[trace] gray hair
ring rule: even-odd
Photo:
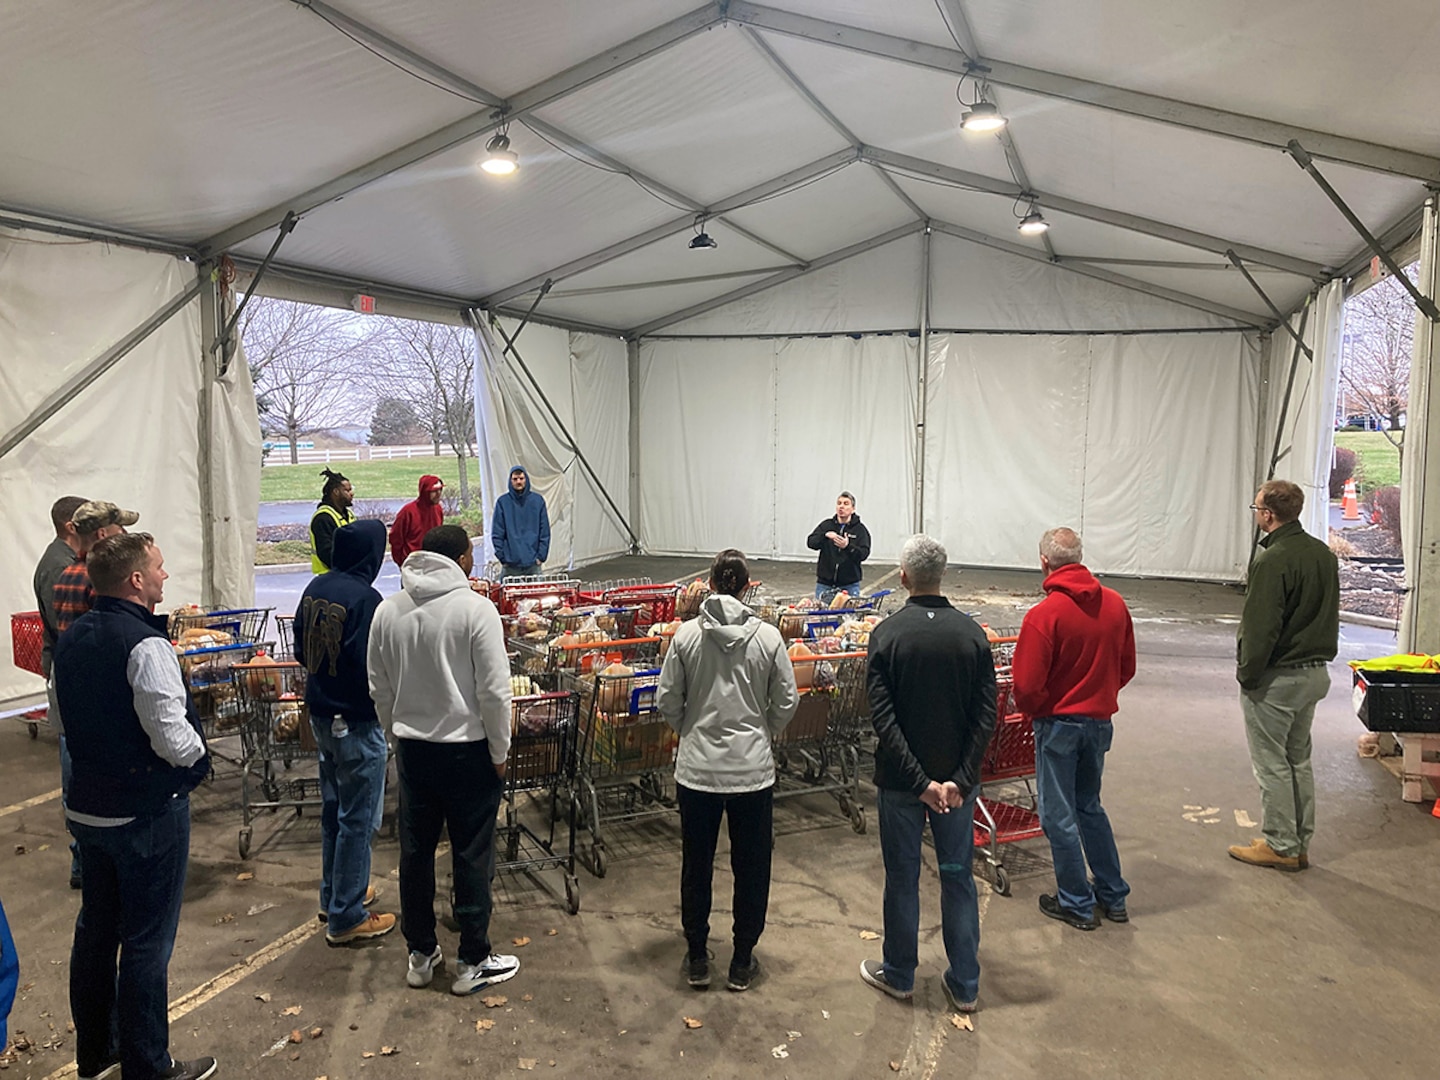
[[[903,546],[900,559],[900,564],[912,588],[923,590],[937,590],[947,566],[947,551],[939,541],[925,534],[917,534],[908,539]]]
[[[1082,547],[1080,535],[1068,527],[1058,527],[1046,531],[1041,538],[1039,548],[1041,556],[1045,558],[1052,568],[1082,562]]]

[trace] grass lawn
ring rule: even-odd
[[[416,496],[419,477],[428,473],[440,476],[448,488],[458,493],[458,461],[452,453],[437,458],[432,456],[393,460],[339,462],[328,466],[351,479],[357,500],[388,498],[412,498]],[[326,465],[318,463],[295,465],[267,465],[262,468],[260,498],[262,502],[299,500],[318,501],[323,485],[321,471]],[[472,497],[478,492],[478,461],[472,459],[468,470]]]
[[[1335,433],[1335,445],[1353,450],[1357,456],[1355,476],[1362,498],[1368,492],[1381,487],[1398,485],[1400,478],[1400,457],[1397,448],[1391,445],[1382,432],[1344,431]]]
[[[300,563],[309,564],[311,555],[309,542],[302,540],[298,541],[289,540],[274,542],[258,542],[255,558],[255,565],[288,565]]]

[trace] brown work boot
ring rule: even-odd
[[[341,946],[382,936],[393,930],[396,924],[396,915],[388,913],[370,913],[362,922],[347,930],[337,933],[327,932],[326,937],[327,944],[333,946]]]
[[[1299,872],[1303,867],[1300,857],[1280,855],[1273,850],[1264,838],[1255,838],[1250,845],[1233,845],[1228,848],[1229,855],[1233,858],[1249,864],[1289,872]]]
[[[362,901],[364,907],[370,907],[377,901],[379,894],[374,885],[369,885],[367,889],[366,893]],[[323,924],[328,922],[328,912],[321,910],[317,912],[319,921]]]

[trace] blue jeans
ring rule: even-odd
[[[85,865],[81,909],[76,921],[70,968],[70,1004],[76,1031],[76,1060],[80,1075],[95,1075],[118,1055],[124,1075],[131,1080],[152,1080],[172,1066],[168,1045],[168,967],[178,925],[189,853],[190,822],[188,797],[178,797],[157,815],[139,818],[123,826],[97,827],[71,822]]]
[[[900,991],[912,991],[918,960],[918,937],[920,912],[919,883],[923,831],[928,817],[934,842],[941,885],[942,936],[949,966],[943,977],[961,1001],[973,1001],[977,998],[980,969],[978,960],[979,922],[977,895],[972,869],[976,788],[971,790],[962,806],[942,815],[930,811],[911,793],[879,789],[877,794],[881,850],[885,869],[883,970],[886,981]]]
[[[377,721],[360,721],[342,738],[333,736],[331,718],[312,717],[311,724],[319,749],[319,770],[322,804],[322,881],[319,906],[327,913],[329,932],[338,934],[366,920],[363,902],[369,883],[371,862],[371,836],[378,826],[377,811],[385,782],[386,746],[383,730]]]
[[[491,953],[489,931],[492,909],[491,881],[494,875],[496,818],[504,789],[492,763],[487,742],[437,743],[401,738],[395,743],[401,797],[399,802],[401,929],[409,950],[430,956],[436,948],[435,887],[435,854],[443,827],[451,842],[455,919],[460,925],[459,962],[473,965],[484,961]]]
[[[852,598],[859,595],[862,583],[858,580],[848,585],[831,585],[817,581],[814,598],[828,601],[833,599],[835,595],[842,591],[847,592]]]
[[[542,564],[537,562],[525,566],[506,564],[502,564],[502,580],[518,577],[529,577],[538,576],[541,572]]]
[[[1111,746],[1113,731],[1111,722],[1072,717],[1035,719],[1034,724],[1040,821],[1051,846],[1060,906],[1086,917],[1091,916],[1096,900],[1108,908],[1123,908],[1130,889],[1123,876],[1111,826],[1099,799],[1105,755]]]

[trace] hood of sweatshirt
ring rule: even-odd
[[[724,594],[713,594],[702,603],[698,619],[705,640],[716,642],[726,651],[743,648],[754,636],[763,624],[756,613],[735,598]]]
[[[443,482],[441,478],[432,474],[427,474],[420,477],[418,483],[418,498],[423,504],[425,497],[431,489],[438,486],[443,488]]]
[[[364,519],[346,525],[335,532],[331,571],[352,574],[369,584],[374,582],[382,565],[386,541],[386,528],[380,520]]]
[[[527,470],[517,464],[507,474],[507,494],[518,502],[524,502],[531,490],[531,485]],[[520,492],[516,492],[510,482],[516,472],[522,473],[525,477],[525,486]]]
[[[1101,584],[1083,564],[1073,563],[1055,569],[1043,582],[1043,588],[1047,593],[1058,592],[1070,596],[1079,607],[1088,612],[1097,611],[1101,598]]]
[[[402,588],[419,605],[439,597],[461,589],[470,590],[469,580],[459,564],[447,556],[422,550],[414,552],[407,557],[401,568]]]

